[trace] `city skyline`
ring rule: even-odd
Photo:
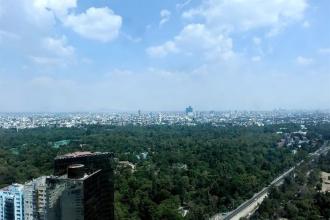
[[[249,0],[245,1],[233,0],[169,0],[160,2],[150,1],[131,2],[133,1],[97,0],[92,2],[85,0],[20,0],[10,1],[0,0],[0,104],[0,112],[72,112],[131,111],[174,111],[181,110],[190,105],[199,110],[246,110],[301,109],[305,110],[330,109],[329,69],[330,53],[330,30],[327,25],[330,2],[323,0],[316,1],[306,0]]]

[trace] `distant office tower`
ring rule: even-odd
[[[158,123],[161,124],[162,122],[162,113],[159,113],[158,116]]]
[[[113,158],[112,153],[104,153],[96,152],[98,153],[84,152],[77,152],[56,157],[54,167],[54,175],[59,177],[47,179],[47,186],[54,189],[49,191],[55,195],[50,195],[50,202],[54,202],[51,198],[57,198],[58,194],[65,195],[74,195],[75,192],[78,200],[80,195],[83,202],[81,208],[83,211],[83,218],[70,218],[73,219],[96,220],[114,220],[114,192],[113,169],[111,162]],[[74,171],[84,172],[84,177],[72,178],[69,172],[71,170]],[[66,198],[69,202],[72,198],[66,196],[61,198],[61,203],[66,204],[63,199]],[[80,164],[85,166],[82,168],[72,167],[70,166],[76,164]],[[81,209],[74,205],[76,210],[80,210]],[[62,214],[68,213],[62,210]],[[63,220],[68,218],[59,218]],[[60,193],[63,191],[64,194]]]
[[[0,190],[0,219],[3,220],[23,220],[24,216],[23,215],[23,185],[17,184],[13,184]]]
[[[190,105],[189,107],[187,107],[185,111],[187,115],[191,116],[192,114],[193,116],[193,109]]]
[[[193,112],[193,108],[190,106],[188,107],[187,107],[185,111],[186,111],[186,114],[191,113]]]
[[[24,198],[24,219],[27,220],[46,220],[46,176],[43,176],[38,178],[24,184],[24,190],[23,188]]]

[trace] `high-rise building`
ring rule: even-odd
[[[159,113],[158,116],[158,124],[161,124],[162,122],[162,113]]]
[[[193,109],[190,105],[189,107],[187,107],[185,111],[187,115],[188,114],[192,114],[193,113]]]
[[[19,184],[13,184],[0,190],[0,219],[3,220],[22,220],[24,219],[23,202],[23,185]]]
[[[23,195],[24,193],[24,219],[27,220],[46,220],[46,180],[47,176],[43,176],[38,178],[24,184]]]
[[[81,200],[83,201],[83,213],[84,218],[78,218],[76,219],[110,220],[114,220],[114,190],[113,169],[112,165],[113,153],[108,153],[77,152],[55,157],[54,174],[56,177],[47,179],[47,187],[53,187],[54,190],[50,190],[49,192],[57,195],[50,195],[49,205],[51,206],[53,201],[52,198],[57,198],[59,193],[61,197],[61,203],[66,201],[62,199],[69,197],[62,195],[70,195],[74,192],[82,196]],[[71,166],[77,164],[85,165],[82,169],[76,169],[79,171],[83,170],[84,176],[83,178],[70,178],[68,171],[73,168]],[[68,187],[74,189],[73,191],[68,190]],[[77,205],[75,210],[78,210]],[[62,214],[64,213],[62,208]]]
[[[47,178],[47,220],[90,220],[94,219],[98,220],[104,218],[102,214],[102,185],[101,187],[102,179],[101,169],[91,173],[85,173],[85,165],[80,164],[69,165],[67,174],[60,176],[52,176]]]

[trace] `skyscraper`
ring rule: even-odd
[[[23,185],[17,184],[13,184],[0,190],[0,219],[3,220],[22,220],[24,219],[23,202]]]
[[[186,108],[185,111],[187,115],[193,113],[193,108],[190,106]]]
[[[98,152],[94,153],[90,152],[76,152],[61,156],[55,157],[54,171],[54,175],[61,177],[47,180],[47,185],[52,186],[51,181],[55,181],[54,187],[58,187],[59,189],[52,192],[57,193],[62,190],[66,186],[72,184],[80,184],[81,186],[77,192],[80,190],[83,196],[84,204],[84,219],[103,220],[114,220],[114,186],[112,160],[114,156],[110,153],[102,153]],[[80,164],[85,166],[81,169],[85,173],[85,177],[72,180],[67,172],[72,169],[71,165]],[[66,173],[68,177],[65,177]]]
[[[60,176],[52,176],[47,178],[47,220],[82,220],[103,219],[102,200],[102,187],[101,189],[102,175],[101,170],[98,170],[89,174],[85,173],[85,166],[81,164],[75,164],[73,165],[69,165],[67,174]]]
[[[24,219],[27,220],[46,220],[46,180],[47,176],[43,176],[38,178],[24,184],[24,190],[23,188],[24,198]]]

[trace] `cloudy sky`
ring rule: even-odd
[[[182,110],[189,104],[200,110],[220,110],[237,109],[266,110],[275,108],[298,109],[330,109],[330,0],[161,0],[15,0],[0,0],[0,112],[17,111],[62,111],[159,110]]]

